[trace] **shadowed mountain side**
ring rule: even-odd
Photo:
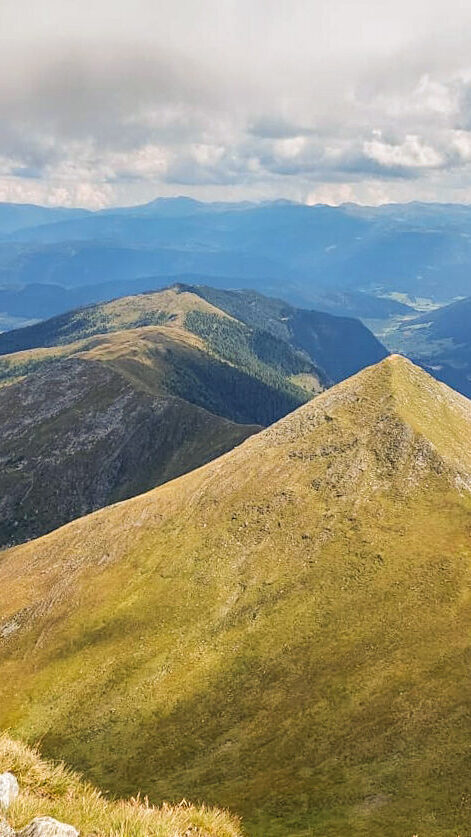
[[[400,325],[387,336],[388,344],[392,349],[402,351],[432,372],[435,377],[453,387],[466,396],[471,398],[471,333],[470,328],[471,306],[471,298],[466,298],[423,315]]]
[[[253,328],[262,328],[276,337],[289,343],[298,350],[302,351],[312,358],[330,383],[336,383],[354,374],[364,367],[381,360],[387,355],[387,351],[366,326],[354,318],[334,315],[320,311],[292,307],[281,300],[266,297],[254,291],[228,291],[203,286],[192,289],[210,303]]]
[[[471,709],[468,675],[470,654],[471,404],[402,358],[392,357],[329,390],[221,458],[160,488],[72,523],[36,541],[2,553],[0,565],[0,723],[86,771],[97,783],[123,795],[140,790],[154,800],[205,799],[243,814],[249,836],[280,837],[310,833],[329,837],[374,834],[397,837],[415,833],[438,837],[467,832],[470,815],[471,784],[467,767]]]
[[[108,504],[140,493],[196,467],[223,453],[259,428],[237,424],[164,392],[153,394],[136,385],[104,363],[75,357],[44,367],[20,381],[0,390],[0,460],[2,464],[0,476],[0,542],[4,543],[36,537],[72,519]]]

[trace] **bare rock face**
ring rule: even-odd
[[[13,801],[17,798],[19,791],[18,783],[15,777],[12,773],[6,772],[0,775],[0,809],[7,810]],[[1,832],[0,833],[0,837],[2,837]]]
[[[8,823],[4,819],[0,817],[0,837],[15,837],[15,832]]]
[[[73,826],[62,823],[51,817],[38,817],[20,831],[16,832],[16,837],[79,837],[79,833]],[[0,831],[0,837],[2,836]]]

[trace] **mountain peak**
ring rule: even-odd
[[[318,447],[321,436],[331,441],[323,443],[330,449],[333,439],[349,439],[355,449],[362,449],[371,469],[387,455],[389,473],[409,467],[420,466],[425,473],[425,459],[430,463],[433,458],[432,469],[450,469],[461,484],[471,485],[471,402],[431,376],[402,355],[394,354],[365,369],[318,396],[261,434],[271,445],[275,439],[298,439],[304,443]]]
[[[407,364],[413,363],[407,358],[399,353],[391,353],[385,358],[383,362],[387,362],[395,364],[400,364],[403,362]]]
[[[0,725],[43,742],[49,754],[86,768],[93,779],[117,794],[145,793],[150,799],[206,797],[243,815],[252,834],[352,833],[351,823],[359,820],[361,833],[404,833],[403,799],[410,833],[427,833],[432,798],[445,825],[437,834],[465,833],[468,809],[455,821],[456,799],[449,788],[462,788],[471,725],[465,666],[469,646],[471,569],[469,559],[470,496],[471,404],[401,356],[396,356],[361,371],[218,459],[145,494],[82,518],[44,537],[3,552],[0,564]],[[390,831],[400,805],[399,828]],[[427,782],[427,796],[415,791]]]

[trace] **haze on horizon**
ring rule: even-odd
[[[72,0],[3,0],[0,9],[1,56],[0,61],[0,200],[99,207],[143,202],[158,196],[186,194],[202,200],[226,200],[286,198],[309,203],[353,201],[372,204],[413,200],[471,202],[471,5],[459,0],[399,0],[394,4],[380,0],[133,0],[96,0],[90,9]]]

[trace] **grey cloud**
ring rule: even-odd
[[[256,137],[267,139],[286,139],[301,136],[310,136],[314,129],[292,123],[284,119],[281,116],[271,115],[269,116],[255,118],[248,123],[247,129],[249,133]]]
[[[458,0],[397,0],[393,7],[384,0],[365,0],[361,4],[343,0],[257,0],[255,7],[246,0],[162,0],[157,4],[148,0],[96,0],[90,17],[75,4],[43,0],[40,14],[25,15],[23,28],[14,25],[26,0],[3,0],[0,18],[11,34],[0,54],[0,158],[11,179],[52,182],[57,194],[83,186],[83,193],[111,199],[136,182],[156,192],[161,188],[215,188],[223,199],[229,186],[282,195],[305,194],[311,183],[381,183],[381,191],[401,180],[418,194],[442,177],[444,195],[457,169],[468,170],[467,137],[454,137],[456,130],[471,134],[471,39],[468,12]],[[56,22],[55,32],[44,24],[48,19]]]

